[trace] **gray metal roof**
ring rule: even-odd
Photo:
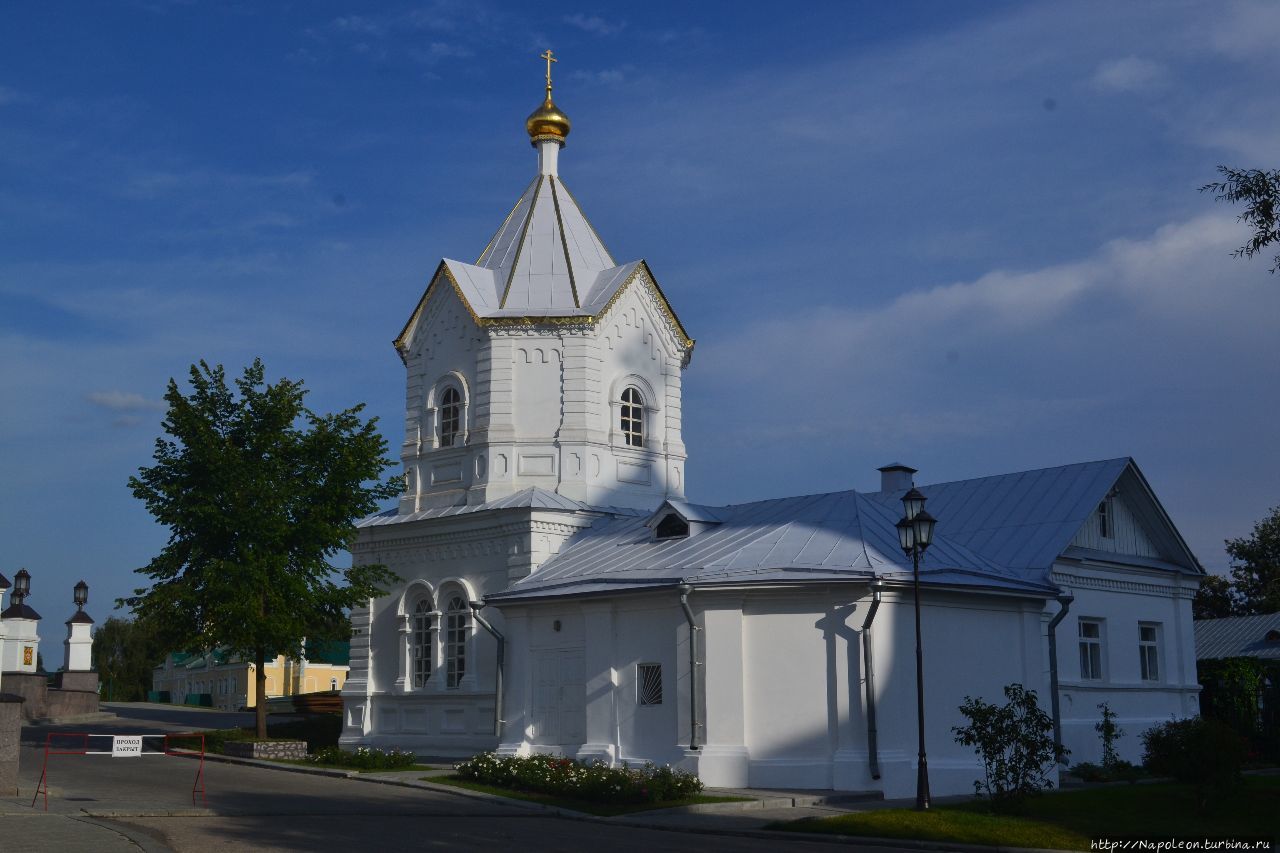
[[[356,526],[362,528],[413,522],[426,519],[470,514],[497,510],[516,509],[534,509],[607,513],[611,516],[633,516],[639,514],[637,510],[612,506],[602,507],[592,506],[538,487],[531,487],[507,496],[481,504],[430,508],[402,515],[395,508],[363,519]]]
[[[1238,657],[1252,657],[1271,660],[1280,660],[1280,640],[1267,641],[1266,637],[1271,632],[1280,637],[1280,613],[1202,620],[1194,621],[1195,642],[1197,659],[1204,660]]]
[[[676,584],[741,584],[908,576],[912,568],[899,548],[895,526],[902,513],[901,490],[869,493],[845,492],[776,499],[717,508],[670,500],[647,518],[603,518],[530,576],[489,597],[495,601],[639,588]],[[929,512],[939,519],[934,542],[926,554],[921,580],[936,585],[978,586],[1043,593],[1054,589],[1048,574],[1056,560],[1070,550],[1073,538],[1107,494],[1119,484],[1133,497],[1132,507],[1162,552],[1162,560],[1145,560],[1144,566],[1198,573],[1199,567],[1131,459],[1126,457],[918,487],[927,495]],[[669,506],[687,519],[711,522],[688,538],[655,540],[650,528]]]
[[[496,602],[521,598],[673,585],[682,582],[697,585],[780,583],[906,577],[912,568],[899,546],[895,526],[900,510],[853,491],[848,491],[702,509],[720,522],[684,539],[656,540],[642,517],[602,519],[532,575],[487,598]],[[1025,579],[941,534],[929,549],[922,567],[922,579],[934,584],[988,587],[1044,595],[1052,589],[1039,579]]]
[[[1131,458],[1124,457],[944,483],[918,486],[928,499],[928,511],[938,519],[938,532],[1024,577],[1043,576],[1070,547],[1072,540],[1107,494],[1119,485],[1132,499],[1128,504],[1160,550],[1163,561],[1157,567],[1199,573],[1200,567]],[[898,506],[903,491],[874,492],[868,497],[888,505]]]

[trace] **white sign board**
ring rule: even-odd
[[[112,757],[136,757],[142,755],[142,735],[134,736],[113,736],[112,749]]]

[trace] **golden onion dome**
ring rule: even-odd
[[[567,116],[553,103],[549,87],[543,104],[526,119],[526,129],[534,145],[545,140],[554,140],[563,144],[571,128],[571,123]]]

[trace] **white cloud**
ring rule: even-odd
[[[621,21],[612,22],[604,19],[597,15],[585,15],[580,12],[562,17],[564,23],[594,35],[607,36],[615,34],[621,31],[626,27],[626,23]]]
[[[1091,80],[1097,88],[1106,91],[1130,93],[1139,93],[1152,91],[1162,87],[1166,82],[1169,75],[1168,69],[1158,62],[1133,56],[1104,61],[1099,64]]]
[[[127,413],[131,413],[151,411],[162,411],[166,410],[166,404],[162,401],[148,399],[137,393],[113,390],[91,392],[86,395],[86,399],[93,404],[112,411]]]

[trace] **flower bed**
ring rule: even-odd
[[[327,747],[307,756],[305,760],[312,764],[351,768],[361,770],[395,770],[413,767],[416,761],[415,753],[402,751],[394,748],[388,751],[374,748],[359,747],[352,753],[336,747]]]
[[[659,767],[647,761],[642,767],[610,767],[601,761],[581,762],[559,756],[539,755],[524,757],[501,757],[489,751],[454,766],[458,776],[464,779],[516,790],[542,793],[589,802],[628,803],[661,802],[684,799],[702,792],[703,785],[696,775],[667,766]]]

